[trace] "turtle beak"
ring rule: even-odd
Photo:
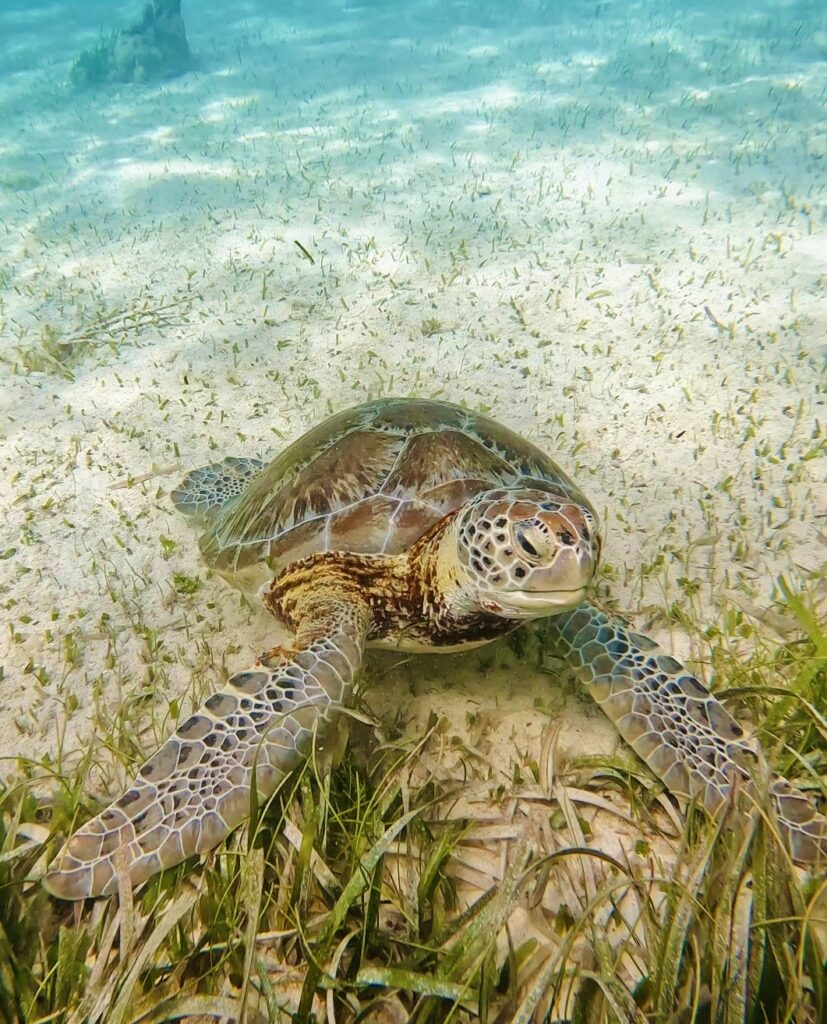
[[[487,600],[482,603],[483,608],[488,612],[508,618],[533,619],[563,613],[574,609],[586,599],[588,588],[584,586],[576,589],[547,591],[525,590],[512,590],[499,595],[497,600]]]
[[[583,602],[594,577],[596,562],[592,548],[587,544],[579,544],[558,549],[550,564],[533,566],[520,582],[520,586],[507,589],[495,596],[505,610],[500,614],[531,618],[559,614],[570,610]]]
[[[591,584],[596,568],[596,562],[591,545],[579,544],[574,546],[557,549],[550,565],[541,565],[531,568],[518,590],[525,593],[536,594],[540,597],[583,590]]]
[[[587,592],[586,586],[569,590],[558,590],[546,592],[528,591],[516,591],[509,594],[509,601],[513,602],[515,606],[523,608],[527,611],[535,610],[539,614],[546,614],[565,611],[575,607],[584,601]],[[544,607],[550,610],[544,613]]]

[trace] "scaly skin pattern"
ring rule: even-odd
[[[278,576],[264,596],[264,603],[276,619],[295,629],[300,621],[303,594],[322,580],[328,590],[341,594],[349,593],[367,602],[370,610],[369,644],[403,650],[430,650],[461,649],[491,641],[516,629],[521,622],[482,611],[464,583],[462,571],[455,558],[445,559],[441,553],[455,551],[456,512],[438,521],[407,553],[397,556],[362,555],[346,552],[327,552],[313,555],[294,563]]]
[[[263,599],[270,612],[296,634],[290,649],[277,649],[230,678],[227,687],[211,697],[143,766],[128,792],[72,835],[43,878],[47,890],[64,899],[76,899],[112,893],[117,889],[119,870],[136,886],[159,871],[213,848],[249,814],[251,786],[265,800],[323,737],[333,713],[346,702],[367,641],[405,649],[443,649],[485,643],[516,628],[521,619],[485,610],[473,601],[480,584],[456,556],[460,526],[470,537],[467,516],[473,505],[444,517],[408,551],[398,556],[362,555],[349,552],[324,552],[293,563],[274,580]],[[511,552],[497,516],[512,510],[518,529],[534,529],[536,545],[562,551],[568,579],[576,546],[569,534],[558,544],[550,534],[559,526],[557,506],[543,493],[516,501],[496,491],[477,509],[482,529],[471,528],[476,543],[487,544],[486,533],[493,531],[493,541]],[[534,568],[542,582],[548,568]],[[581,572],[592,573],[588,558]],[[577,529],[568,518],[566,529]]]
[[[411,650],[446,650],[488,642],[531,619],[551,615],[549,630],[569,663],[628,742],[676,795],[696,797],[707,810],[716,814],[736,789],[754,806],[757,794],[751,770],[760,764],[760,752],[721,705],[691,674],[652,642],[582,601],[596,565],[600,543],[593,511],[568,497],[530,488],[497,488],[482,492],[441,518],[400,555],[324,550],[286,565],[263,595],[266,607],[296,635],[289,648],[277,648],[234,676],[185,723],[142,768],[128,792],[72,835],[44,878],[45,887],[61,898],[76,899],[115,892],[122,874],[134,886],[159,871],[213,848],[249,814],[252,786],[265,800],[323,737],[333,714],[347,699],[367,643]],[[827,823],[806,798],[782,779],[769,783],[782,835],[794,860],[815,865],[827,854]],[[186,494],[194,505],[211,503],[210,481],[198,481]],[[221,486],[234,501],[235,475],[249,466],[221,469]]]
[[[285,777],[308,757],[314,744],[323,738],[332,714],[346,699],[361,659],[370,621],[366,603],[350,589],[342,593],[327,589],[323,579],[297,596],[296,611],[301,622],[292,648],[270,651],[245,670],[237,673],[165,742],[143,766],[128,792],[73,834],[46,874],[43,885],[56,896],[71,900],[116,892],[119,868],[127,874],[133,886],[193,855],[212,849],[249,815],[252,783],[263,800],[272,794]]]
[[[674,795],[695,799],[713,815],[734,798],[737,810],[745,814],[756,805],[755,769],[764,768],[758,744],[744,736],[744,731],[706,687],[653,641],[632,631],[624,622],[585,603],[573,611],[549,619],[549,635],[566,662],[625,739]],[[782,840],[796,862],[808,865],[827,864],[827,820],[807,797],[781,778],[773,777],[768,786]]]

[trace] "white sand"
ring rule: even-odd
[[[201,696],[275,639],[271,623],[199,566],[194,536],[171,508],[167,493],[184,469],[226,454],[271,453],[332,411],[379,394],[415,394],[461,401],[490,413],[558,455],[606,513],[606,594],[642,625],[675,601],[688,608],[680,577],[697,583],[694,615],[714,624],[728,606],[768,609],[779,573],[794,583],[824,569],[823,368],[827,277],[825,94],[827,35],[813,4],[710,4],[670,19],[659,2],[591,4],[568,16],[531,4],[501,4],[311,5],[274,18],[254,3],[183,8],[201,70],[161,87],[129,87],[76,97],[63,87],[72,58],[117,16],[128,22],[136,5],[86,7],[83,24],[62,22],[59,7],[0,14],[0,32],[12,39],[0,84],[0,328],[2,332],[0,601],[4,610],[1,754],[10,758],[75,757],[119,715],[147,754],[172,723],[164,719],[169,698]],[[502,647],[493,652],[415,660],[400,669],[391,655],[371,655],[365,699],[386,731],[398,724],[412,737],[431,711],[444,718],[443,735],[477,749],[505,783],[540,754],[551,710],[563,713],[562,754],[615,749],[615,733],[587,703]],[[44,329],[66,339],[87,329],[99,311],[173,303],[174,323],[103,338],[64,376],[26,370],[14,350],[37,350]],[[90,790],[116,792],[106,753],[95,746]],[[202,580],[194,598],[175,595],[174,572]],[[690,653],[684,636],[655,631],[678,654]]]

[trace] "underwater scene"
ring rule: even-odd
[[[354,1],[0,0],[0,969],[0,1024],[533,1022],[812,1023],[827,1019],[827,9],[820,0],[586,0]]]

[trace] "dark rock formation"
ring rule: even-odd
[[[142,82],[169,78],[184,72],[190,67],[190,54],[180,8],[181,0],[153,0],[146,4],[140,20],[126,29],[114,31],[108,39],[103,38],[97,46],[83,52],[74,63],[70,73],[71,83],[79,87],[90,87],[106,83]]]

